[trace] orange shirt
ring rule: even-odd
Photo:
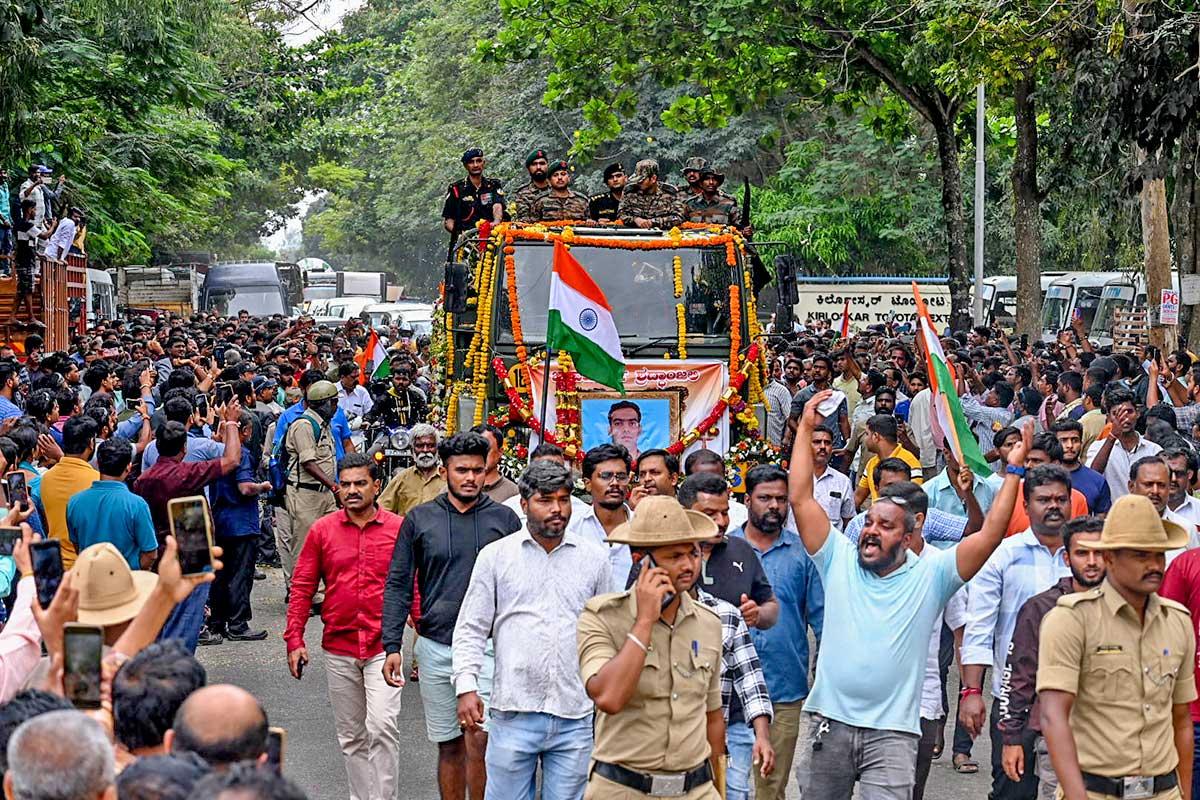
[[[1023,480],[1018,490],[1018,500],[1014,507],[1008,528],[1005,534],[1006,537],[1020,533],[1030,527],[1030,522],[1026,508],[1023,493]],[[1071,496],[1071,507],[1068,519],[1085,516],[1089,514],[1086,498],[1078,489],[1072,489]]]

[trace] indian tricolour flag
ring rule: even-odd
[[[578,373],[602,385],[624,392],[624,359],[611,308],[603,292],[561,241],[555,241],[547,326],[547,347],[549,351],[564,350],[570,354]]]
[[[974,473],[983,478],[993,473],[984,457],[965,417],[955,386],[953,367],[947,359],[926,306],[920,294],[917,284],[913,281],[912,286],[918,312],[919,335],[927,361],[933,427],[936,439],[944,437],[958,463],[967,465]]]
[[[376,331],[372,330],[363,351],[356,359],[360,369],[360,384],[365,385],[370,379],[387,377],[390,373],[390,363],[387,357],[386,351]]]

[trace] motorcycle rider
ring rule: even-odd
[[[391,361],[390,387],[378,397],[373,408],[366,416],[367,421],[374,422],[392,428],[398,427],[407,428],[425,420],[427,413],[427,403],[424,393],[412,385],[415,370],[411,360],[398,358]]]

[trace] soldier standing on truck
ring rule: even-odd
[[[646,159],[636,163],[633,179],[635,185],[626,189],[621,199],[618,213],[623,224],[646,229],[651,228],[669,229],[682,223],[684,219],[678,191],[674,186],[659,182],[659,167],[656,160]]]
[[[687,221],[706,224],[741,226],[740,209],[737,202],[732,196],[720,191],[720,187],[724,182],[726,176],[706,166],[701,172],[700,182],[701,192],[684,199],[684,211]]]
[[[706,159],[699,157],[690,157],[685,163],[685,167],[680,171],[687,184],[687,190],[684,198],[701,195],[702,191],[701,181],[703,172],[709,169],[709,165]]]
[[[603,173],[603,179],[609,191],[592,195],[589,199],[588,219],[606,222],[618,222],[618,211],[621,198],[623,194],[627,179],[622,165],[618,162],[607,166]]]
[[[467,177],[449,185],[442,212],[444,226],[447,231],[456,235],[472,228],[480,219],[489,219],[495,222],[502,222],[505,211],[505,195],[500,180],[483,176],[485,164],[483,151],[479,148],[470,148],[463,153],[461,161],[467,172]]]
[[[548,157],[544,149],[536,149],[526,157],[525,165],[532,181],[517,189],[513,196],[513,200],[515,207],[514,219],[525,222],[534,220],[533,205],[535,201],[550,191],[550,184],[548,178]]]
[[[550,191],[536,200],[533,205],[533,221],[577,221],[586,219],[588,210],[588,197],[569,188],[571,180],[570,168],[566,161],[557,161],[550,169]]]

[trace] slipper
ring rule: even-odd
[[[973,774],[978,773],[979,769],[978,764],[965,754],[958,753],[953,756],[953,767],[955,771],[961,774]]]

